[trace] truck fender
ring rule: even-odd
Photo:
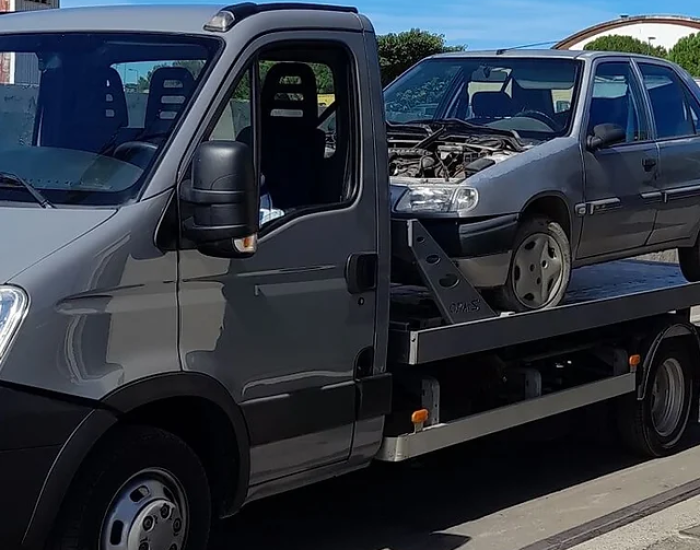
[[[686,337],[692,342],[690,351],[694,353],[700,358],[700,339],[696,327],[688,320],[679,316],[670,316],[658,326],[653,338],[648,340],[642,350],[643,361],[641,365],[641,376],[637,391],[637,399],[641,401],[645,398],[647,385],[651,366],[662,343],[669,338],[678,337]]]
[[[95,445],[122,417],[144,405],[150,405],[166,399],[180,397],[194,397],[206,400],[221,409],[229,419],[237,439],[238,457],[238,491],[227,507],[233,510],[240,508],[246,497],[250,468],[249,437],[241,410],[225,387],[211,377],[203,374],[182,372],[172,372],[146,378],[124,386],[107,395],[94,410],[90,412],[65,443],[54,462],[41,490],[33,515],[24,537],[23,546],[29,548],[43,548],[57,515],[60,506],[83,462]]]

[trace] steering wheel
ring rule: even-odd
[[[116,159],[124,161],[135,165],[145,170],[154,155],[158,149],[157,145],[153,143],[144,141],[128,141],[116,147],[112,155]]]
[[[523,117],[532,118],[541,122],[545,124],[550,127],[553,131],[557,131],[561,126],[551,117],[545,113],[537,110],[531,109],[526,109],[514,115],[518,117]]]

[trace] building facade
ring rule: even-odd
[[[22,55],[6,52],[0,53],[0,84],[38,84],[38,68],[35,56]],[[14,12],[19,11],[32,11],[46,9],[59,8],[59,0],[0,0],[0,13]]]
[[[554,49],[581,50],[590,42],[602,36],[615,35],[630,36],[655,46],[661,46],[670,50],[680,39],[689,35],[700,32],[700,18],[676,15],[647,15],[627,16],[623,15],[619,19],[595,25],[574,34],[555,44]]]

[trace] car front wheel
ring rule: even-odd
[[[496,304],[501,310],[521,312],[551,308],[560,304],[566,293],[571,273],[571,248],[566,234],[558,223],[546,217],[538,216],[527,218],[520,224],[516,236],[506,284],[496,292]]]

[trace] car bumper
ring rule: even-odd
[[[0,549],[21,548],[26,531],[33,519],[34,511],[52,466],[62,447],[74,430],[88,413],[89,409],[13,388],[0,387],[0,488]]]
[[[474,287],[481,288],[493,288],[505,284],[510,264],[513,244],[518,226],[518,214],[510,214],[477,221],[471,221],[467,219],[454,220],[421,220],[436,241],[455,262]]]

